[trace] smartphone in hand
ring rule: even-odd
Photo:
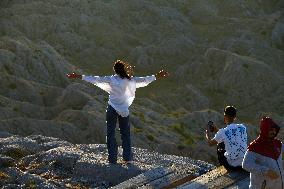
[[[208,130],[208,131],[212,132],[216,131],[215,130],[214,122],[210,120],[210,122],[209,120],[207,124]]]

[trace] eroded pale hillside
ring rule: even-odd
[[[280,0],[269,0],[248,1],[236,0],[218,1],[198,0],[189,1],[137,0],[130,1],[116,0],[101,1],[51,0],[1,0],[0,5],[0,125],[0,129],[21,135],[40,134],[57,137],[76,143],[103,143],[105,139],[105,111],[107,94],[96,88],[83,82],[66,80],[65,74],[71,71],[97,75],[112,74],[112,62],[117,59],[124,59],[135,65],[137,75],[153,74],[162,67],[172,73],[169,79],[153,83],[148,87],[137,92],[137,97],[132,107],[131,120],[134,146],[145,147],[164,153],[180,154],[216,163],[215,149],[206,146],[203,136],[206,122],[211,119],[221,126],[223,107],[227,104],[234,104],[239,109],[239,120],[248,124],[250,137],[255,137],[257,122],[262,115],[270,115],[283,126],[284,116],[284,42],[284,3]],[[282,139],[284,135],[282,130],[280,134]]]

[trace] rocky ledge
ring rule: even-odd
[[[144,149],[134,148],[133,149],[135,155],[133,164],[125,164],[120,160],[118,164],[109,164],[107,160],[107,152],[106,145],[102,144],[73,144],[56,138],[37,135],[33,135],[26,137],[17,136],[4,132],[0,132],[0,186],[4,188],[108,188],[119,184],[135,182],[135,178],[143,178],[145,180],[150,180],[156,177],[167,174],[177,175],[181,172],[183,176],[199,175],[216,167],[203,161],[193,160],[187,157],[183,157],[161,154]],[[122,149],[118,149],[120,158]]]

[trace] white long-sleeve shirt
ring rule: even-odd
[[[109,99],[108,104],[112,106],[117,112],[117,113],[123,117],[127,117],[129,114],[129,107],[132,103],[135,97],[135,94],[136,88],[144,87],[155,80],[156,80],[156,76],[136,77],[131,77],[131,80],[130,80],[126,78],[122,79],[119,75],[106,76],[100,77],[102,76],[88,76],[82,75],[82,80],[89,82],[97,86],[105,91],[109,93]]]

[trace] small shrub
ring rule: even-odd
[[[19,108],[17,107],[13,107],[13,111],[18,112],[19,110]]]
[[[192,136],[188,136],[188,137],[184,139],[184,143],[187,145],[191,145],[194,144],[195,141]]]
[[[176,132],[184,137],[188,137],[187,136],[184,125],[179,123],[177,124],[175,124],[170,127]]]
[[[204,136],[202,135],[197,135],[196,138],[197,140],[202,141],[204,140]]]
[[[16,167],[20,169],[22,171],[26,171],[27,169],[24,161],[20,160],[16,165]]]
[[[179,117],[179,112],[173,112],[171,113],[173,117]]]
[[[27,182],[24,187],[26,189],[37,189],[38,188],[36,182],[33,180],[31,180]]]
[[[145,122],[145,117],[143,113],[140,113],[140,118],[142,122]]]
[[[14,167],[13,166],[15,165],[13,161],[5,161],[7,162],[2,162],[0,166],[0,168]]]
[[[153,134],[148,134],[147,136],[148,140],[153,141],[155,140],[155,138]]]
[[[263,31],[260,32],[262,36],[263,34],[264,36],[267,35],[267,32],[263,30]]]
[[[209,155],[209,158],[211,162],[218,162],[217,157],[215,156]]]
[[[175,124],[171,126],[172,131],[173,130],[180,135],[181,135],[183,139],[182,140],[185,145],[191,145],[195,143],[195,137],[189,132],[191,131],[187,131],[184,124],[180,123],[176,124]]]
[[[139,117],[142,122],[145,122],[145,117],[143,113],[141,112],[133,112],[133,116],[134,115],[138,117]]]
[[[69,189],[87,189],[89,188],[78,184],[77,185],[73,185],[73,184],[68,183],[64,185],[66,186],[65,187]]]
[[[12,158],[17,159],[17,160],[22,158],[30,154],[25,150],[20,148],[12,148],[10,149],[3,154]]]
[[[45,92],[44,91],[40,91],[39,93],[41,96],[45,95]]]
[[[1,172],[0,170],[0,180],[6,180],[10,178],[11,177],[4,172]]]
[[[46,172],[39,175],[41,176],[41,177],[45,179],[64,179],[64,177],[57,175],[55,175],[50,172]]]
[[[243,64],[242,66],[247,69],[249,68],[249,64]]]
[[[13,71],[9,66],[5,65],[4,64],[4,68],[6,72],[10,75],[13,75],[15,73]]]
[[[138,133],[143,132],[143,129],[141,128],[133,127],[133,131],[134,133]]]
[[[178,144],[177,146],[178,150],[182,150],[185,149],[185,145],[181,144]]]
[[[185,112],[183,111],[173,111],[169,113],[168,116],[176,118],[181,117],[185,115]],[[190,97],[186,97],[187,99],[185,100],[190,101],[191,100]]]
[[[16,89],[17,87],[16,83],[11,83],[7,86],[11,89]]]
[[[43,167],[44,167],[45,164],[43,163],[32,163],[28,168],[28,169],[33,170],[39,169]]]

